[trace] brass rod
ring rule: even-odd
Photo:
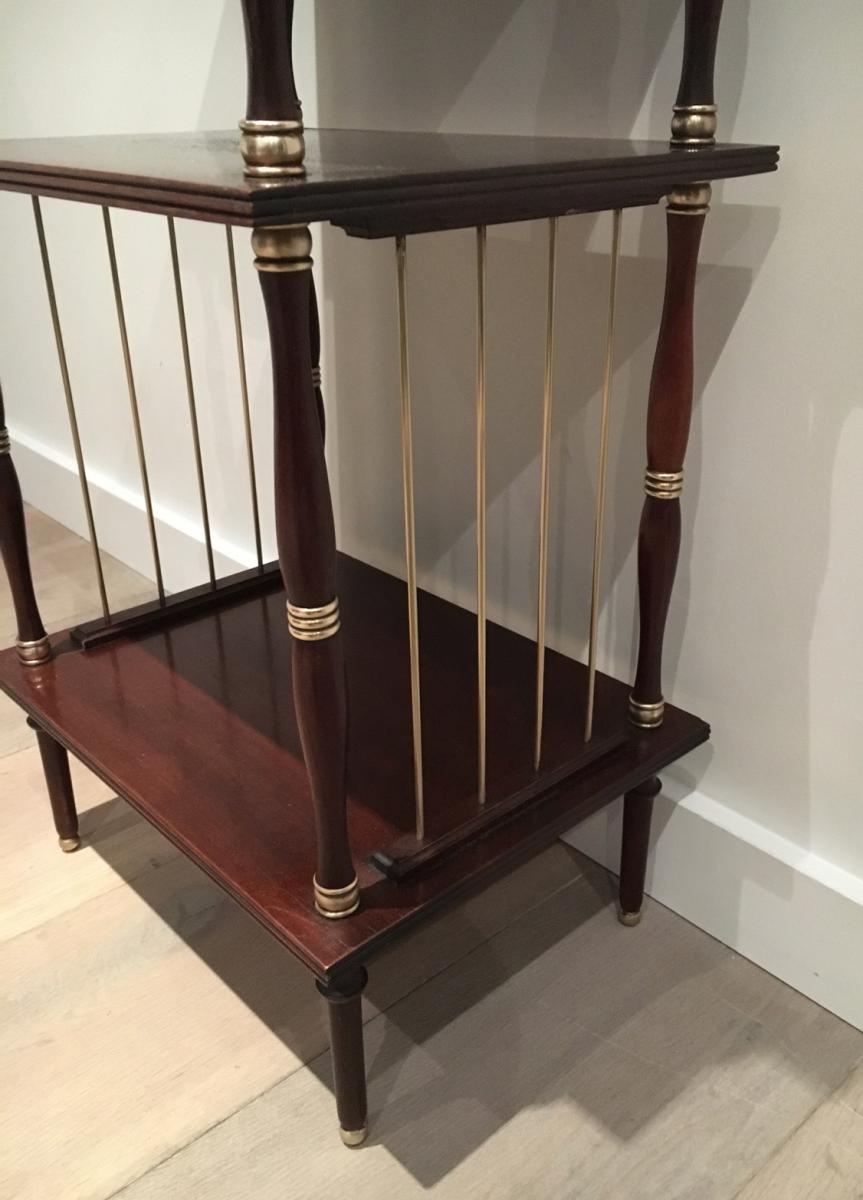
[[[232,298],[243,413],[248,470],[257,561],[258,569],[263,570],[262,543],[250,409],[242,323],[238,289],[234,246],[231,225],[225,225]]]
[[[588,681],[584,741],[590,741],[593,731],[596,672],[596,660],[603,539],[610,404],[613,373],[613,360],[615,307],[620,245],[621,213],[619,209],[613,212],[613,225],[605,351],[602,388],[602,402],[597,474],[589,638]]]
[[[479,805],[484,806],[486,798],[486,753],[487,731],[486,692],[486,279],[487,233],[485,225],[476,229],[477,249],[477,334],[476,385],[476,541],[477,563],[477,677],[478,757],[478,771],[477,788]]]
[[[110,212],[108,206],[102,206],[103,218],[123,357],[142,487],[159,601],[164,604],[165,594],[151,493],[138,403],[130,352],[124,306],[122,296]]]
[[[87,477],[63,336],[60,323],[57,302],[39,198],[34,194],[32,201],[51,317],[74,451],[93,556],[102,611],[106,622],[110,624],[111,618]]]
[[[419,647],[413,471],[412,430],[408,330],[406,262],[406,241],[404,235],[396,237],[401,408],[405,541],[407,580],[409,643],[416,820],[416,839],[422,842],[425,829],[424,808]]]
[[[545,354],[543,386],[543,404],[540,491],[536,656],[536,715],[534,757],[534,771],[540,767],[543,728],[548,546],[549,490],[553,392],[554,337],[557,218],[551,217],[548,223],[548,247]]]
[[[211,586],[215,589],[216,579],[212,543],[200,440],[184,303],[175,229],[173,218],[169,215],[167,219],[180,334],[196,468],[197,479],[205,541],[209,575]]]

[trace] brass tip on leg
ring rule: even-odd
[[[627,912],[622,910],[618,910],[618,919],[621,924],[627,927],[634,927],[638,925],[642,918],[642,913],[640,910],[636,912]]]
[[[71,853],[77,850],[80,846],[80,839],[77,835],[73,837],[59,837],[59,846],[64,853]]]
[[[346,1147],[356,1147],[362,1144],[366,1140],[368,1132],[367,1126],[357,1130],[347,1130],[340,1127],[340,1136],[343,1143]]]

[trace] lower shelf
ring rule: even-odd
[[[547,657],[542,775],[532,769],[535,645],[491,623],[488,628],[488,806],[470,841],[454,851],[454,832],[476,813],[475,615],[425,593],[419,598],[427,828],[435,862],[412,839],[414,814],[406,612],[403,582],[342,555],[339,582],[349,687],[349,826],[362,892],[362,909],[350,919],[331,923],[315,913],[311,892],[315,853],[312,806],[298,739],[291,690],[291,647],[281,590],[235,601],[155,632],[135,634],[82,652],[66,636],[53,639],[57,657],[40,668],[21,667],[14,649],[0,653],[0,687],[208,873],[322,979],[353,960],[362,959],[436,907],[532,853],[567,828],[707,739],[710,730],[701,720],[670,705],[660,729],[640,732],[626,724],[628,686],[605,675],[597,678],[595,734],[587,755],[582,740],[586,669],[550,650]]]

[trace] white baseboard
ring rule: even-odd
[[[647,880],[649,895],[851,1024],[863,1030],[863,880],[855,876],[691,788],[680,769],[663,773],[663,791],[655,805]],[[564,835],[564,840],[612,871],[618,870],[622,805],[619,801]]]
[[[10,432],[15,463],[25,501],[85,538],[88,534],[77,468],[73,457],[13,428]],[[152,581],[155,577],[142,495],[99,471],[89,469],[88,483],[100,549]],[[201,524],[156,503],[154,514],[165,588],[170,592],[177,592],[201,583],[206,577],[206,561]],[[224,575],[255,565],[254,554],[222,538],[213,531],[214,558],[217,575]]]

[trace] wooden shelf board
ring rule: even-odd
[[[244,178],[236,131],[0,141],[0,188],[246,226],[273,223],[329,221],[358,236],[374,237],[470,225],[480,219],[492,222],[654,203],[676,184],[760,173],[776,169],[778,147],[723,144],[695,150],[668,147],[666,141],[311,129],[306,131],[306,177],[279,181],[263,181]]]
[[[552,841],[557,834],[707,739],[710,731],[701,720],[669,705],[662,728],[642,733],[626,726],[627,685],[601,674],[598,679],[595,734],[599,740],[626,732],[622,745],[572,777],[556,778],[581,745],[586,668],[554,652],[548,652],[544,762],[551,786],[523,808],[415,878],[396,883],[371,865],[374,852],[411,838],[413,801],[405,593],[403,582],[341,555],[339,584],[346,644],[350,711],[349,824],[362,890],[362,909],[349,919],[331,923],[314,912],[311,891],[315,847],[311,800],[297,736],[291,690],[291,643],[284,619],[284,593],[271,592],[178,621],[176,625],[81,651],[64,634],[54,639],[57,657],[41,668],[22,667],[13,648],[0,654],[0,687],[216,880],[318,976],[324,980],[352,961],[363,960],[422,916]],[[476,735],[473,614],[424,593],[420,605],[427,822],[432,836],[441,836],[475,810]],[[489,807],[531,779],[534,643],[489,624]]]

